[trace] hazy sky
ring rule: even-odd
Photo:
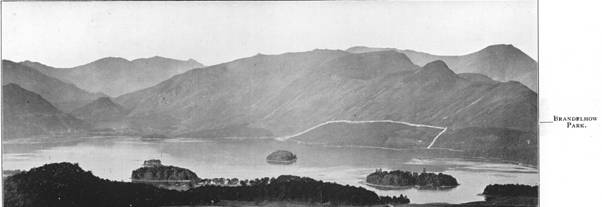
[[[2,58],[17,61],[32,60],[58,67],[70,67],[83,64],[107,56],[115,56],[129,59],[156,56],[184,59],[193,58],[206,65],[211,65],[261,53],[266,54],[311,50],[316,48],[343,49],[358,45],[412,49],[437,54],[464,54],[476,51],[490,44],[513,44],[536,60],[537,52],[537,18],[536,1],[443,2],[351,2],[119,2],[2,2]]]

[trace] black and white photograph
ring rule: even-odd
[[[32,2],[26,1],[2,2],[2,165],[2,207],[53,206],[196,206],[408,206],[431,207],[455,206],[540,206],[540,161],[547,158],[540,156],[540,123],[546,123],[568,128],[591,128],[597,116],[562,114],[540,118],[540,88],[538,1],[412,1],[204,2],[70,1]]]

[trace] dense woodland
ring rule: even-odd
[[[75,206],[151,206],[211,204],[223,200],[250,201],[260,202],[269,201],[285,201],[315,203],[324,203],[336,205],[363,205],[403,203],[409,203],[409,199],[402,195],[398,197],[380,197],[376,194],[363,188],[318,181],[309,178],[286,175],[275,178],[267,178],[257,179],[247,182],[240,186],[203,186],[184,191],[167,190],[145,184],[111,181],[94,176],[91,172],[82,170],[77,164],[67,163],[53,163],[11,176],[4,180],[4,197],[3,204],[8,207],[33,206],[60,206],[64,207]]]
[[[371,184],[393,186],[412,186],[416,185],[420,186],[441,187],[448,187],[455,186],[459,185],[456,179],[450,175],[439,173],[438,174],[432,173],[423,172],[421,173],[397,170],[393,171],[383,171],[377,168],[376,172],[372,173],[366,177],[366,181]]]
[[[137,169],[132,172],[131,178],[135,180],[184,180],[195,181],[200,180],[195,173],[187,169],[182,168],[173,166],[156,166],[154,167],[142,167]]]
[[[501,185],[499,184],[496,184],[492,185],[488,185],[484,190],[483,195],[490,196],[502,196],[507,197],[509,196],[514,197],[518,196],[533,197],[538,197],[538,194],[539,190],[538,186],[534,186],[518,184],[505,184]]]

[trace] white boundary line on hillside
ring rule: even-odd
[[[441,132],[434,137],[432,141],[427,147],[427,149],[431,149],[432,147],[440,136],[447,130],[447,127],[445,127]]]
[[[314,126],[303,131],[290,135],[278,137],[275,138],[276,140],[283,141],[290,139],[294,137],[299,136],[324,125],[332,123],[352,123],[350,124],[357,123],[394,123],[407,125],[417,127],[425,127],[430,128],[441,129],[442,131],[435,136],[431,142],[427,147],[427,149],[429,149],[433,146],[436,141],[447,129],[447,127],[433,126],[432,125],[418,124],[400,121],[386,120],[368,120],[362,121],[340,120],[332,120]]]

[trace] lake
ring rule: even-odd
[[[509,163],[464,158],[460,153],[441,150],[393,150],[335,146],[311,145],[263,139],[170,139],[158,141],[143,141],[139,138],[129,137],[94,137],[48,142],[22,141],[3,141],[3,170],[28,169],[52,162],[77,162],[83,169],[92,171],[96,176],[113,180],[129,181],[131,171],[141,166],[144,160],[153,159],[160,159],[164,165],[172,165],[193,170],[200,178],[213,178],[217,177],[247,179],[262,177],[274,177],[286,174],[311,177],[315,179],[364,187],[381,195],[395,195],[404,194],[414,203],[460,203],[485,200],[480,194],[487,184],[508,184],[513,183],[535,185],[539,184],[538,169]],[[364,184],[365,177],[377,168],[388,170],[400,169],[419,172],[423,170],[441,172],[454,176],[460,184],[457,188],[445,190],[421,190],[413,189],[379,190]],[[287,150],[296,154],[298,158],[296,163],[289,165],[273,165],[266,163],[265,156],[276,150]]]

